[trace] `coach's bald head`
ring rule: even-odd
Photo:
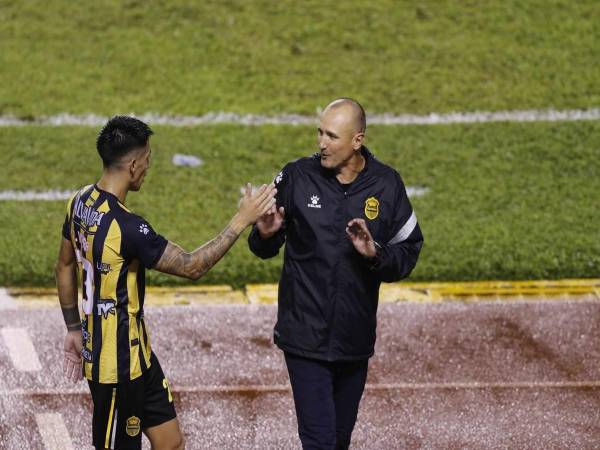
[[[347,120],[351,123],[353,131],[356,133],[365,133],[366,129],[366,115],[364,109],[356,100],[349,98],[339,98],[328,104],[322,114],[324,114],[329,111],[338,111],[343,113]]]

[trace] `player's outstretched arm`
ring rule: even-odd
[[[194,280],[199,279],[213,267],[233,245],[244,229],[255,222],[261,216],[268,213],[274,213],[275,196],[276,192],[274,185],[263,185],[253,196],[251,185],[248,184],[238,210],[224,230],[214,238],[192,252],[188,253],[175,243],[169,242],[164,252],[155,267],[156,270]]]
[[[68,330],[64,342],[64,354],[63,367],[66,377],[74,382],[82,378],[81,356],[82,346],[82,333],[80,316],[78,306],[77,295],[78,291],[77,287],[76,260],[74,251],[71,242],[66,239],[62,239],[58,260],[55,269],[55,273],[59,299],[64,320]]]

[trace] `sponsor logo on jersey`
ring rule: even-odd
[[[90,340],[90,334],[87,330],[86,328],[82,328],[82,345],[85,346]]]
[[[102,315],[104,319],[107,319],[109,314],[115,315],[115,306],[116,302],[112,299],[100,299],[97,304],[97,314]]]
[[[111,265],[107,263],[99,262],[96,263],[96,268],[99,270],[101,274],[108,274],[111,270]]]
[[[82,350],[82,357],[85,362],[91,363],[93,362],[92,355],[91,351],[88,349],[84,347]]]
[[[364,208],[365,215],[368,219],[373,220],[378,217],[379,211],[379,201],[374,197],[369,197],[365,202],[365,210]]]
[[[78,200],[74,210],[74,217],[78,219],[89,228],[95,225],[100,226],[101,221],[105,213],[103,212],[99,212],[93,208],[84,204],[81,200]]]

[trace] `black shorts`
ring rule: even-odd
[[[171,391],[156,356],[152,352],[151,359],[151,367],[143,374],[134,380],[116,384],[103,384],[88,380],[93,402],[93,444],[95,448],[100,449],[137,450],[141,449],[141,438],[143,429],[159,425],[176,417]]]

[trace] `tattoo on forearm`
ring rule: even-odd
[[[81,329],[81,321],[78,306],[64,307],[61,305],[62,312],[66,326],[69,331],[76,331]]]
[[[211,269],[224,255],[232,246],[240,235],[228,226],[220,234],[191,253],[187,253],[178,246],[174,244],[170,243],[158,263],[156,269],[163,272],[184,276],[189,278],[198,279]]]

